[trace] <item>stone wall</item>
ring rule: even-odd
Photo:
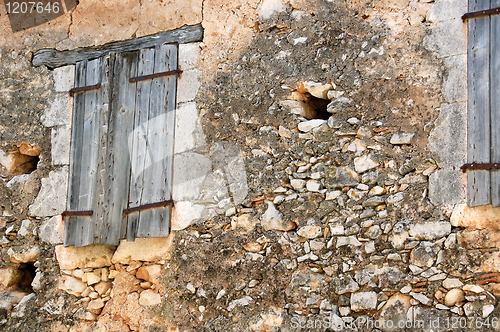
[[[466,156],[466,27],[460,18],[467,9],[464,1],[452,0],[375,1],[301,0],[225,1],[84,1],[57,19],[25,31],[11,33],[3,6],[0,10],[1,31],[0,188],[0,324],[5,331],[202,331],[395,330],[442,331],[468,324],[464,330],[498,331],[500,267],[498,249],[500,212],[490,207],[468,208],[465,204],[465,177],[459,169]],[[179,65],[183,72],[178,81],[175,142],[172,234],[167,238],[137,239],[133,242],[122,241],[118,247],[97,245],[80,248],[62,246],[68,172],[72,101],[68,93],[74,82],[74,66],[52,69],[31,66],[31,55],[40,48],[73,49],[133,38],[199,23],[205,28],[203,43],[179,44]]]

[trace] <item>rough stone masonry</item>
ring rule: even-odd
[[[0,326],[3,331],[499,331],[500,259],[500,211],[487,206],[471,209],[465,205],[465,177],[459,169],[466,156],[466,26],[460,18],[468,10],[465,0],[281,0],[243,1],[203,0],[160,2],[149,0],[106,1],[82,0],[65,14],[45,24],[13,33],[3,6],[0,10],[0,166]],[[93,245],[80,248],[63,247],[64,222],[61,215],[66,206],[73,101],[68,92],[74,85],[74,67],[33,67],[32,54],[43,48],[70,50],[140,37],[199,23],[204,27],[203,42],[179,45],[180,75],[177,94],[173,196],[176,201],[171,234],[168,238],[142,238],[112,246]]]

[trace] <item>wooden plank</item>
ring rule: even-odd
[[[98,162],[100,146],[100,138],[101,123],[99,113],[98,95],[99,91],[91,90],[84,93],[85,103],[85,109],[83,134],[81,144],[83,145],[82,152],[80,180],[80,187],[78,207],[79,211],[95,209],[95,203],[97,192],[96,188],[98,172]],[[80,239],[75,242],[76,247],[89,245],[94,243],[94,236],[95,218],[85,217],[77,217],[78,222],[77,229],[80,233]],[[86,85],[93,85],[99,83],[100,77],[101,59],[95,59],[87,62]]]
[[[490,162],[490,102],[489,98],[490,82],[489,77],[490,17],[481,17],[468,20],[468,135],[468,162],[485,163]],[[468,205],[472,207],[482,205],[490,204],[491,200],[490,191],[490,172],[486,170],[467,171],[468,183],[467,187],[468,197]],[[469,11],[473,11],[489,9],[490,4],[490,0],[469,0]]]
[[[97,98],[98,121],[99,127],[98,158],[96,180],[96,186],[92,208],[94,212],[94,216],[93,220],[94,224],[91,244],[101,243],[102,236],[108,208],[105,196],[107,189],[106,177],[107,171],[107,148],[110,106],[110,70],[112,70],[112,64],[114,57],[114,53],[104,57],[100,58],[99,69],[99,81],[101,88],[96,92]]]
[[[185,26],[175,30],[167,31],[153,35],[141,37],[129,40],[109,43],[98,47],[89,47],[76,50],[62,51],[58,51],[54,49],[43,49],[36,52],[33,57],[32,62],[34,67],[44,65],[50,68],[55,68],[76,63],[80,61],[92,59],[104,56],[112,52],[126,52],[138,50],[146,48],[153,47],[167,43],[187,43],[201,41],[203,38],[203,28],[201,24],[190,26]]]
[[[129,140],[129,148],[131,151],[131,175],[129,195],[129,207],[139,206],[141,204],[144,187],[144,171],[151,162],[151,157],[147,154],[147,146],[148,142],[147,137],[149,121],[149,104],[152,82],[148,80],[136,83],[136,96],[134,126],[134,130]],[[144,75],[153,73],[154,67],[154,58],[155,54],[154,49],[145,49],[139,51],[139,58],[137,75]],[[135,240],[140,214],[140,213],[133,213],[128,216],[127,240]]]
[[[76,211],[78,208],[78,202],[80,182],[82,145],[85,104],[85,99],[84,94],[80,93],[74,96],[74,103],[72,127],[72,132],[70,150],[70,162],[68,194],[67,209],[69,211]],[[75,245],[76,238],[79,237],[76,228],[78,222],[76,217],[66,217],[65,222],[65,227],[64,246],[70,246]],[[86,86],[86,61],[81,61],[76,64],[75,71],[75,87]]]
[[[491,31],[490,38],[491,42],[490,49],[490,82],[491,86],[490,89],[491,133],[491,162],[497,163],[500,162],[500,15],[494,15],[490,17],[491,23]],[[491,170],[491,199],[493,207],[500,207],[500,170]],[[493,8],[500,7],[500,0],[491,0],[491,7]]]
[[[150,156],[151,164],[144,173],[144,187],[140,205],[144,205],[164,201],[171,198],[171,187],[173,144],[173,135],[175,124],[175,96],[177,76],[153,78],[149,106],[149,122],[147,136],[148,142],[146,155]],[[169,235],[170,212],[172,207],[168,206],[141,211],[137,231],[137,237],[165,237]],[[169,71],[177,69],[177,45],[162,45],[155,48],[155,62],[154,73]]]
[[[113,92],[115,96],[111,103],[112,112],[110,113],[108,137],[108,144],[106,164],[107,166],[107,172],[105,180],[105,199],[106,203],[105,208],[106,214],[104,220],[104,224],[101,241],[102,244],[117,245],[121,239],[125,236],[127,228],[127,219],[123,215],[123,210],[127,208],[130,179],[130,156],[127,142],[130,134],[132,133],[134,122],[136,90],[136,84],[129,84],[128,78],[137,74],[138,52],[125,53],[117,54],[113,67],[114,79],[112,83],[113,88]]]

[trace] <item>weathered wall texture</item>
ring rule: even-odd
[[[354,320],[354,330],[378,330],[399,332],[401,322],[416,331],[473,330],[498,331],[500,283],[499,227],[500,211],[486,207],[469,209],[465,205],[464,176],[458,168],[466,161],[466,28],[459,17],[467,11],[465,0],[423,0],[207,1],[104,1],[84,0],[66,14],[46,24],[15,34],[11,33],[3,5],[0,10],[0,102],[0,326],[7,331],[265,331],[340,330]],[[171,235],[167,238],[139,239],[114,246],[62,247],[64,225],[60,214],[65,211],[72,101],[68,94],[74,83],[73,65],[50,70],[31,66],[31,55],[41,48],[73,49],[137,37],[199,23],[205,28],[203,42],[179,45],[180,76],[177,97],[173,196],[176,201]],[[454,329],[453,321],[467,320],[467,328]]]

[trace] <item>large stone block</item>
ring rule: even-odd
[[[55,68],[53,72],[54,84],[54,88],[56,92],[67,92],[74,87],[75,69],[75,65],[62,66],[64,67]]]
[[[162,260],[170,260],[173,250],[173,245],[174,233],[165,238],[136,238],[135,241],[130,241],[122,240],[112,258],[113,263],[129,264],[132,261],[139,261],[156,262]]]
[[[66,93],[58,93],[50,103],[50,106],[45,110],[41,117],[42,124],[47,127],[51,127],[59,125],[66,125],[70,124],[71,120],[72,108],[73,100],[66,91]]]
[[[175,155],[174,160],[174,164],[173,179],[174,179],[172,195],[174,200],[178,201],[185,200],[193,200],[198,198],[201,186],[206,176],[212,170],[212,164],[209,158],[197,153],[188,152]]]
[[[176,201],[174,209],[172,210],[171,229],[175,231],[176,230],[181,230],[186,228],[195,222],[198,221],[207,219],[209,216],[206,210],[205,206],[193,203],[189,201]]]
[[[233,198],[234,204],[238,205],[242,203],[248,193],[247,172],[246,174],[245,164],[241,150],[235,145],[229,142],[219,142],[211,145],[211,153],[214,166],[213,168],[220,171],[225,174],[226,179]]]
[[[20,281],[22,277],[22,273],[17,269],[13,267],[6,267],[4,268],[0,268],[0,284],[4,287],[9,287],[16,284]]]
[[[52,244],[62,244],[64,240],[64,223],[61,216],[54,216],[54,217],[47,219],[41,223],[38,232],[39,237],[41,241]]]
[[[202,76],[202,71],[195,69],[191,69],[193,70],[188,70],[183,72],[180,76],[178,80],[177,91],[177,102],[180,103],[192,101],[195,99],[196,95],[201,84]]]
[[[115,251],[116,246],[94,245],[76,248],[72,246],[66,247],[60,245],[55,247],[55,252],[57,260],[61,269],[66,270],[73,270],[79,268],[97,268],[106,267],[111,265],[111,259]]]
[[[467,99],[467,57],[464,53],[463,55],[453,56],[446,58],[445,63],[446,67],[448,68],[448,72],[444,79],[442,92],[444,97],[446,101],[450,103],[457,102],[465,102]]]
[[[68,167],[63,167],[58,171],[49,173],[49,178],[45,178],[41,180],[41,188],[39,193],[33,204],[29,208],[29,215],[36,217],[47,217],[61,214],[65,210],[66,204],[68,180]]]
[[[446,221],[428,221],[424,222],[411,223],[409,233],[413,237],[415,237],[420,240],[433,240],[441,238],[451,233],[451,226],[450,222]]]
[[[179,69],[185,71],[185,70],[196,69],[198,66],[199,57],[200,49],[200,43],[189,43],[185,44],[180,44],[178,54],[179,61],[178,66],[179,64]]]
[[[74,43],[76,47],[79,47],[104,44],[112,41],[129,39],[136,34],[140,24],[139,16],[141,11],[141,7],[140,2],[134,0],[110,1],[90,0],[80,2],[72,12],[72,20],[69,29],[69,37]],[[90,14],[94,19],[89,19]]]
[[[466,43],[466,38],[464,24],[460,18],[442,22],[437,24],[430,35],[426,36],[424,40],[424,46],[429,50],[437,52],[440,57],[446,57],[454,55],[464,54],[467,52]]]
[[[500,230],[500,207],[494,208],[490,205],[474,207],[469,207],[465,204],[457,204],[454,208],[450,220],[451,224],[455,227],[464,227],[470,229],[481,229]]]
[[[202,0],[169,1],[143,0],[139,2],[141,4],[141,8],[138,20],[139,20],[139,28],[136,34],[138,37],[155,33],[162,31],[170,30],[178,28],[184,25],[193,25],[201,22],[202,16]]]
[[[284,11],[285,9],[281,0],[264,0],[260,5],[258,9],[260,19],[265,20],[270,18],[275,14]]]
[[[454,170],[450,171],[444,170],[438,170],[429,177],[429,198],[432,203],[436,205],[448,205],[462,203],[465,201],[465,187],[463,182],[462,173],[460,170]]]
[[[69,165],[69,161],[71,138],[71,130],[70,126],[65,125],[52,128],[51,137],[51,143],[52,165]]]
[[[466,103],[456,103],[454,104],[442,104],[441,110],[439,115],[435,122],[435,126],[429,136],[428,145],[430,149],[437,157],[439,166],[444,169],[457,169],[466,162],[467,142],[467,112]]]
[[[464,14],[467,12],[467,1],[461,0],[437,0],[428,12],[426,16],[426,22],[438,22],[460,18]]]
[[[206,142],[200,122],[195,102],[188,102],[180,105],[176,111],[176,123],[174,146],[174,153],[182,153],[197,148],[206,146]]]

